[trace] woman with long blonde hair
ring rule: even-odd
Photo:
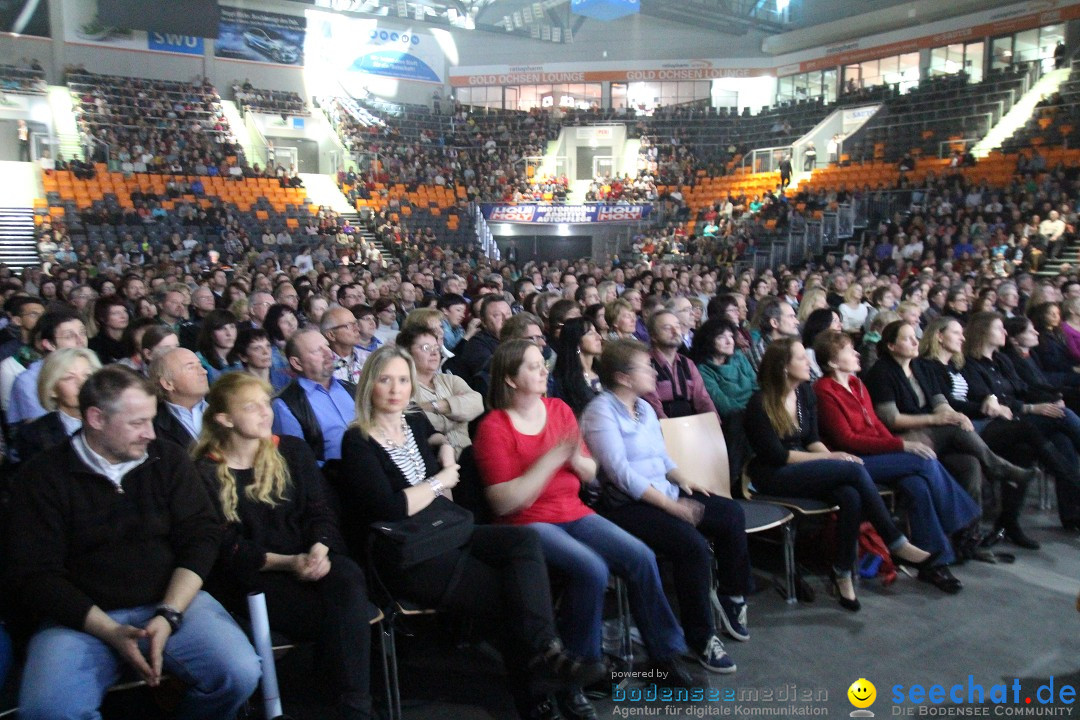
[[[322,492],[320,471],[309,447],[301,438],[273,435],[269,385],[247,373],[225,373],[210,389],[201,433],[192,454],[218,510],[224,528],[218,560],[208,583],[234,611],[244,611],[246,593],[260,590],[265,594],[272,628],[292,638],[314,640],[318,647],[315,656],[324,664],[321,669],[333,686],[342,719],[355,720],[371,718],[370,679],[370,622],[377,612],[368,600],[363,572],[345,553],[335,518]]]

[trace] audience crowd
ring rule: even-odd
[[[181,717],[234,717],[259,682],[259,660],[236,621],[248,592],[264,591],[273,629],[317,645],[315,656],[342,718],[371,718],[371,626],[388,595],[419,602],[466,621],[501,651],[516,709],[522,717],[596,718],[586,692],[603,677],[603,608],[609,574],[621,578],[659,684],[697,687],[682,657],[715,674],[737,672],[722,639],[749,642],[753,569],[742,507],[669,457],[659,421],[702,413],[720,419],[735,496],[808,498],[839,507],[817,550],[832,593],[845,612],[861,611],[854,581],[860,543],[885,548],[882,560],[911,567],[928,592],[961,593],[964,562],[1012,563],[1041,548],[1024,515],[1025,496],[1042,473],[1053,477],[1061,528],[1080,534],[1080,279],[1068,264],[1055,275],[1034,274],[1075,239],[1080,170],[1024,163],[1004,187],[969,181],[961,171],[873,188],[814,188],[724,199],[694,212],[677,188],[697,177],[694,155],[677,132],[666,145],[645,142],[639,175],[597,178],[591,193],[600,202],[655,202],[662,221],[636,240],[629,259],[491,260],[470,247],[446,244],[431,227],[412,232],[392,197],[364,220],[388,253],[325,207],[294,233],[251,232],[227,205],[179,205],[188,232],[160,242],[144,228],[162,221],[157,202],[195,190],[188,184],[125,212],[88,211],[84,225],[122,227],[119,241],[84,239],[53,218],[38,228],[43,264],[16,274],[1,266],[0,401],[4,424],[4,620],[26,644],[19,699],[25,717],[93,716],[105,691],[127,669],[154,686],[168,673],[184,683]],[[557,200],[566,178],[529,177],[525,165],[575,113],[454,113],[389,123],[342,105],[328,109],[349,148],[375,158],[366,171],[343,173],[340,183],[359,198],[390,185],[464,186],[466,201]],[[119,90],[109,78],[73,71],[69,77],[82,94],[80,127],[135,170],[246,172],[210,85],[136,81]],[[768,233],[842,204],[860,204],[872,221],[842,252],[757,272],[738,264]],[[462,523],[466,534],[415,557],[373,528],[436,517]],[[657,555],[670,563],[677,613],[660,583]],[[878,488],[894,490],[906,522],[898,524]],[[259,92],[245,83],[239,90],[260,109]],[[563,600],[553,603],[552,568]]]

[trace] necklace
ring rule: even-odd
[[[400,427],[402,434],[402,442],[395,442],[383,428],[377,428],[380,435],[382,436],[381,443],[391,448],[398,449],[404,447],[408,442],[407,424],[403,413],[400,418]]]

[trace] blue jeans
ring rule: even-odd
[[[980,509],[972,499],[936,459],[926,459],[911,453],[902,452],[862,457],[865,468],[875,482],[899,490],[907,505],[913,543],[923,550],[939,553],[939,564],[950,564],[956,560],[950,538],[952,534],[968,526],[980,516]]]
[[[256,689],[261,675],[260,660],[243,632],[219,603],[207,593],[199,592],[184,614],[183,624],[178,632],[166,641],[162,669],[190,686],[174,715],[179,720],[223,720],[235,717],[238,710]],[[31,638],[19,697],[20,717],[24,720],[101,720],[99,708],[106,691],[131,669],[109,645],[89,634],[60,625],[46,625]],[[119,623],[142,628],[154,615],[156,604],[110,611],[108,615]],[[142,642],[142,650],[146,652],[148,643]]]
[[[3,688],[6,681],[7,675],[12,663],[13,657],[13,650],[11,640],[4,625],[0,622],[0,688]]]
[[[574,521],[556,524],[534,523],[527,526],[537,531],[546,562],[569,578],[569,586],[563,601],[559,620],[560,632],[570,652],[581,659],[598,660],[602,652],[602,616],[609,571],[626,581],[630,607],[650,656],[655,660],[666,660],[687,651],[683,633],[664,594],[654,554],[643,542],[600,515],[591,514]]]

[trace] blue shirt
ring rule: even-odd
[[[38,400],[37,385],[43,364],[43,359],[38,359],[28,366],[25,371],[18,375],[13,383],[11,398],[9,402],[7,419],[10,426],[21,422],[32,421],[48,413]]]
[[[341,445],[344,432],[355,417],[355,400],[340,382],[332,380],[329,391],[320,384],[305,378],[299,378],[298,382],[319,422],[324,444],[324,461],[341,459]],[[272,404],[274,412],[273,432],[278,435],[291,435],[305,440],[300,423],[280,398],[275,398]]]
[[[651,487],[675,501],[679,496],[679,488],[666,479],[666,474],[677,467],[667,452],[658,418],[650,405],[639,397],[636,402],[637,420],[632,417],[627,409],[613,393],[605,391],[591,401],[582,414],[580,424],[583,437],[593,457],[602,468],[605,478],[636,501]]]
[[[448,350],[452,350],[463,340],[465,333],[465,328],[460,326],[455,328],[445,317],[442,321],[442,326],[444,338],[444,347]]]
[[[165,404],[170,412],[196,440],[200,435],[205,411],[209,403],[204,399],[191,408],[190,410],[182,406],[166,401]]]

